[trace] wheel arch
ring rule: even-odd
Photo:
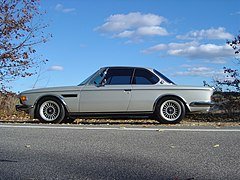
[[[181,101],[184,105],[187,112],[190,112],[190,110],[189,106],[187,102],[183,97],[173,94],[164,94],[166,95],[159,96],[154,103],[153,110],[154,113],[156,110],[157,104],[164,98],[175,98]]]
[[[47,94],[43,95],[37,98],[34,104],[34,118],[36,118],[37,106],[39,102],[40,101],[45,98],[54,98],[60,101],[63,105],[65,109],[67,116],[69,113],[69,109],[65,101],[64,102],[64,98],[61,96],[53,94]]]

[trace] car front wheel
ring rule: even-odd
[[[184,118],[185,114],[185,107],[183,103],[178,98],[172,97],[166,97],[162,99],[161,99],[157,105],[155,113],[155,115],[157,119],[160,123],[170,124],[174,124],[179,122]]]
[[[37,116],[39,120],[43,123],[59,123],[64,119],[65,115],[65,110],[63,104],[57,99],[52,97],[44,98],[38,103],[37,110]]]

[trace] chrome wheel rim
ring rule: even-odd
[[[59,116],[60,112],[60,108],[58,104],[54,101],[50,101],[49,99],[49,101],[45,101],[40,107],[39,112],[41,117],[46,121],[52,121],[56,120]]]
[[[170,121],[175,121],[181,116],[182,110],[180,103],[176,102],[178,101],[172,100],[168,100],[164,102],[163,102],[160,108],[160,111],[161,115],[165,120]]]

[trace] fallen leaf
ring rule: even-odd
[[[219,144],[216,144],[212,147],[216,148],[220,146]]]

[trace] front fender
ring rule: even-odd
[[[34,110],[34,116],[35,118],[36,107],[39,101],[43,98],[49,97],[53,97],[57,99],[63,104],[66,109],[67,112],[69,112],[69,110],[68,106],[64,100],[63,96],[54,94],[47,94],[43,95],[37,98],[33,106]]]

